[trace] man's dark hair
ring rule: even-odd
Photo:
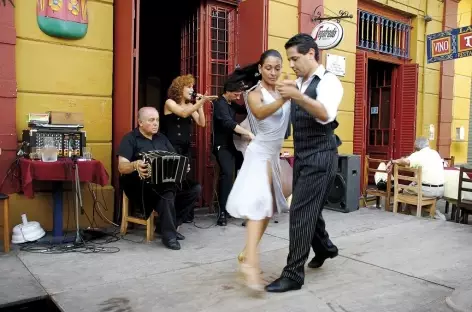
[[[230,79],[225,82],[223,88],[223,93],[230,92],[239,92],[244,90],[244,84],[240,81],[235,81]]]
[[[310,49],[313,49],[315,54],[315,59],[318,63],[319,61],[319,49],[316,43],[314,38],[311,35],[303,33],[299,33],[288,40],[285,45],[285,49],[288,49],[292,47],[296,47],[297,48],[297,52],[302,54],[304,55],[308,53]]]

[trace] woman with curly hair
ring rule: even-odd
[[[190,139],[192,130],[192,119],[199,127],[205,127],[206,122],[203,107],[204,103],[215,98],[210,96],[198,94],[195,95],[193,87],[195,83],[195,78],[191,75],[181,75],[173,80],[168,90],[168,98],[165,103],[164,112],[161,123],[163,127],[162,131],[167,137],[178,154],[185,156],[191,159]],[[192,209],[188,215],[183,217],[183,222],[188,223],[192,222],[195,216]],[[190,188],[197,183],[188,179],[185,186]]]
[[[194,91],[193,87],[195,83],[195,78],[191,75],[181,75],[173,80],[171,85],[168,90],[168,98],[165,103],[164,111],[164,115],[162,119],[163,133],[167,136],[177,153],[191,158],[190,151],[190,137],[192,129],[192,119],[199,127],[205,127],[206,122],[203,107],[204,103],[213,99],[215,97],[210,97],[205,95],[197,94],[195,104],[192,103],[194,95]]]

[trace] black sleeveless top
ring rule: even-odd
[[[181,151],[181,149],[187,150],[190,145],[190,140],[192,129],[192,117],[183,118],[172,113],[167,115],[164,114],[161,120],[162,129],[162,133],[164,133],[178,153],[183,155],[188,154],[184,151]]]

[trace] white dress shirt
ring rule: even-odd
[[[343,96],[343,87],[341,82],[336,75],[330,72],[325,72],[326,70],[323,65],[320,64],[314,73],[302,84],[303,77],[301,77],[296,80],[297,85],[300,91],[304,93],[312,81],[315,75],[321,79],[318,85],[316,90],[317,96],[316,100],[322,104],[326,110],[328,118],[327,121],[322,121],[317,118],[315,118],[317,122],[322,124],[326,124],[331,122],[335,120],[339,106]]]

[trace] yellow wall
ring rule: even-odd
[[[286,41],[293,36],[298,33],[299,28],[298,13],[298,4],[299,0],[269,0],[268,41],[268,48],[278,50],[284,58],[283,69],[283,75],[289,74],[292,79],[296,78],[286,59],[284,46]],[[291,136],[284,142],[283,151],[287,151],[293,155],[293,141]]]
[[[91,147],[93,157],[103,162],[111,178],[112,101],[113,61],[113,0],[88,0],[89,27],[86,36],[79,40],[63,40],[48,36],[39,29],[36,17],[36,1],[32,0],[16,1],[15,18],[17,35],[16,58],[16,66],[18,95],[16,108],[17,130],[20,139],[22,130],[27,128],[27,113],[43,113],[50,110],[80,112],[84,114],[87,137],[87,145]],[[50,193],[36,193],[35,199],[28,199],[20,195],[13,195],[11,202],[11,224],[15,225],[21,222],[20,214],[26,212],[30,219],[38,221],[47,229],[52,228],[52,198]],[[113,209],[113,190],[111,186],[107,186],[98,192],[103,192],[109,210],[106,216],[111,217]],[[73,213],[73,196],[64,196],[64,227],[66,227],[68,212]],[[85,188],[82,193],[86,212],[91,216],[92,202],[89,190]],[[90,225],[83,216],[81,218],[82,226]],[[71,214],[69,228],[73,225],[74,218]],[[65,200],[70,200],[69,206]]]
[[[451,146],[451,155],[455,155],[455,162],[460,163],[467,163],[467,158],[468,142],[469,116],[471,89],[472,65],[472,57],[466,57],[464,58],[454,60],[454,66],[455,74],[454,78],[453,119],[451,129],[451,135],[453,139]],[[458,15],[457,17],[458,27],[468,26],[472,24],[472,18],[471,14],[472,8],[472,0],[462,0],[458,6]],[[465,131],[465,141],[455,141],[456,135],[456,127],[460,127],[463,126]]]
[[[334,49],[323,52],[323,64],[326,64],[326,57],[328,53],[345,57],[346,63],[346,71],[344,77],[339,77],[342,82],[344,89],[344,96],[339,108],[337,119],[339,123],[339,128],[335,131],[343,143],[339,148],[339,153],[351,154],[353,150],[354,107],[355,93],[355,64],[356,42],[357,25],[356,18],[346,19],[340,21],[344,30],[344,37],[340,44]],[[324,16],[337,16],[339,11],[343,10],[347,11],[355,16],[357,15],[357,0],[346,0],[342,1],[332,0],[325,0],[324,5]]]
[[[411,46],[411,56],[414,62],[419,63],[420,67],[418,86],[417,135],[428,135],[429,125],[433,124],[437,130],[438,124],[439,90],[440,75],[439,70],[441,64],[425,64],[425,27],[427,33],[440,32],[442,28],[442,20],[443,4],[435,0],[400,0],[396,1],[388,0],[376,0],[375,2],[416,16],[413,21],[413,30]],[[346,57],[346,76],[341,78],[345,92],[338,119],[340,126],[337,132],[344,144],[340,147],[340,153],[353,153],[353,132],[355,88],[355,63],[357,20],[353,19],[345,19],[341,22],[345,32],[344,40],[335,49],[324,52],[325,58],[327,53],[337,54]],[[357,12],[357,0],[338,1],[334,0],[324,0],[325,16],[336,16],[340,10],[345,10],[356,16]],[[425,26],[424,20],[425,10],[434,19]],[[436,147],[436,137],[431,145]],[[427,110],[422,109],[427,102]]]

